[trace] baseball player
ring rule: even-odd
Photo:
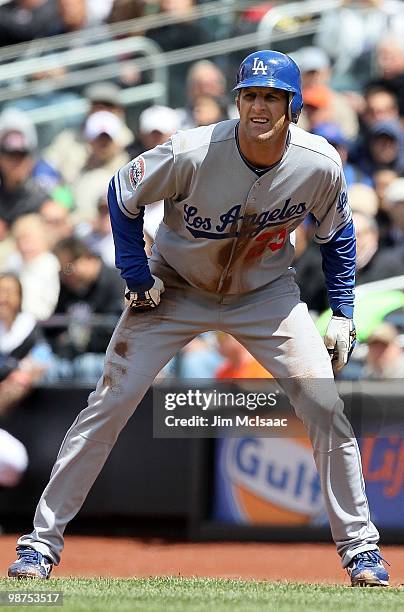
[[[115,175],[109,186],[109,206],[116,250],[116,264],[127,284],[126,306],[107,349],[104,372],[88,402],[67,433],[35,514],[33,532],[18,539],[18,559],[9,567],[8,576],[48,578],[53,565],[60,562],[65,526],[78,512],[124,426],[160,370],[176,352],[199,333],[218,329],[233,335],[281,383],[311,439],[334,541],[353,585],[388,585],[388,577],[377,544],[380,535],[370,519],[358,446],[336,390],[333,374],[347,363],[355,341],[353,320],[355,239],[340,157],[325,139],[310,134],[296,126],[302,106],[300,71],[292,58],[269,49],[250,54],[240,65],[235,92],[240,118],[176,133],[166,142],[132,160]],[[294,252],[293,231],[310,212],[316,219],[316,241],[320,244],[332,315],[323,343],[300,296],[291,266]],[[159,228],[152,257],[148,262],[144,251],[143,228],[143,206],[164,199],[164,220]]]

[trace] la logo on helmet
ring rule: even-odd
[[[267,75],[268,67],[264,64],[263,60],[258,57],[254,57],[254,63],[252,69],[252,71],[254,75],[258,75],[259,72],[263,75]]]

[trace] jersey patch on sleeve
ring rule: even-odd
[[[146,164],[145,160],[143,156],[137,156],[133,161],[130,166],[129,171],[129,178],[131,186],[135,190],[141,183],[145,175],[146,169]]]
[[[348,204],[348,198],[347,193],[345,190],[340,193],[337,206],[337,212],[339,213],[341,220],[345,221],[349,218],[350,210]]]

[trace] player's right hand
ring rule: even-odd
[[[332,365],[334,373],[339,372],[348,362],[356,342],[356,335],[355,326],[353,320],[343,317],[337,316],[333,316],[328,325],[324,338],[324,342],[332,360]]]
[[[157,277],[152,275],[154,282],[152,287],[144,292],[134,292],[127,289],[125,292],[125,296],[126,304],[133,310],[137,312],[141,312],[155,308],[159,305],[161,299],[161,295],[164,291],[164,285],[162,280]]]

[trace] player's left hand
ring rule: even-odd
[[[163,281],[156,276],[152,275],[154,282],[153,286],[149,289],[143,292],[134,292],[127,289],[125,292],[125,297],[126,303],[133,311],[141,312],[155,308],[160,303],[161,295],[165,291]]]
[[[328,325],[324,338],[325,345],[331,357],[334,374],[340,371],[348,362],[356,342],[356,332],[353,320],[343,317],[337,316],[333,316]]]

